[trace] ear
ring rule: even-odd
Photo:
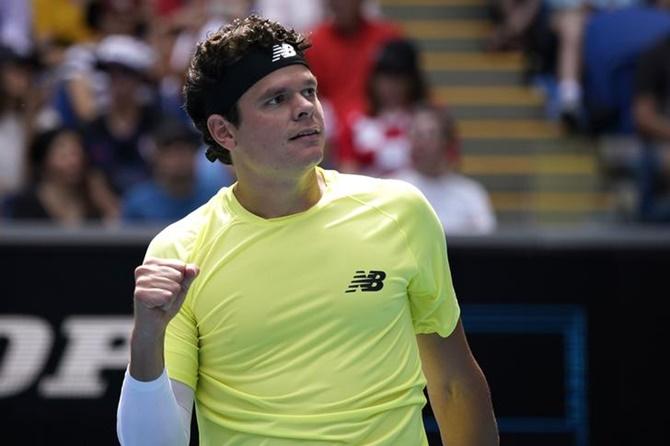
[[[211,114],[207,120],[207,126],[210,134],[217,143],[230,151],[234,149],[237,145],[236,136],[236,130],[235,126],[225,119],[222,115],[216,114]]]

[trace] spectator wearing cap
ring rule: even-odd
[[[20,192],[8,199],[5,208],[6,217],[16,220],[30,220],[68,225],[76,225],[89,221],[99,220],[106,217],[104,209],[97,201],[95,188],[92,181],[80,135],[73,130],[62,127],[58,127],[38,133],[32,143],[29,151],[30,169],[30,181]]]
[[[148,137],[154,126],[157,116],[155,104],[155,97],[149,83],[154,60],[154,51],[143,42],[130,36],[116,35],[102,39],[97,50],[98,66],[109,76],[109,104],[100,116],[84,127],[85,141],[92,164],[119,196],[135,185],[149,178],[149,167],[144,155],[148,149]]]
[[[458,172],[458,140],[455,122],[449,111],[445,107],[423,105],[417,108],[414,114],[409,134],[411,165],[407,168],[394,174],[394,178],[406,181],[414,185],[425,195],[437,214],[447,235],[469,235],[492,233],[496,226],[496,218],[487,192],[480,184]]]
[[[71,0],[32,0],[41,10],[35,17],[35,32],[42,41],[42,50],[49,54],[54,69],[50,76],[54,88],[50,100],[50,105],[62,124],[71,127],[78,127],[88,124],[100,114],[106,104],[107,90],[107,76],[97,69],[97,51],[99,43],[109,36],[118,35],[139,36],[147,29],[148,2],[137,0],[91,0],[75,2]],[[61,3],[68,3],[68,7],[62,7]],[[47,3],[48,7],[42,8],[42,3]]]
[[[151,155],[152,178],[130,190],[124,197],[122,205],[122,217],[124,221],[145,223],[174,221],[185,216],[203,204],[217,192],[218,188],[197,176],[196,159],[198,151],[199,139],[189,128],[180,121],[170,119],[162,122],[156,129],[152,137],[154,145]]]
[[[394,172],[409,165],[409,142],[407,137],[412,118],[412,113],[415,106],[425,100],[427,96],[426,85],[419,66],[418,53],[415,46],[410,40],[398,39],[388,42],[376,55],[367,86],[368,113],[352,113],[348,116],[340,138],[340,169],[344,171],[358,172],[373,176],[389,176]]]
[[[41,97],[41,91],[33,82],[38,65],[38,60],[33,54],[23,54],[11,47],[5,46],[0,46],[0,197],[17,190],[22,186],[25,178],[26,164],[26,150],[29,138],[32,132],[33,124]]]

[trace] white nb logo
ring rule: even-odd
[[[293,46],[289,44],[286,43],[279,45],[278,44],[273,46],[273,55],[272,62],[278,61],[279,59],[293,57],[297,54]]]

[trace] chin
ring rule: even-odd
[[[324,158],[324,152],[323,147],[321,147],[317,149],[319,150],[315,150],[312,159],[314,167],[315,166],[322,162]]]
[[[322,161],[323,157],[323,153],[321,152],[317,153],[316,151],[313,153],[308,153],[304,152],[299,155],[293,156],[286,160],[285,161],[285,167],[289,170],[296,172],[304,172],[318,165]]]
[[[317,166],[323,159],[323,155],[324,154],[320,153],[318,155],[316,154],[312,155],[314,156],[306,157],[302,158],[300,164],[301,167],[307,169]]]
[[[304,147],[302,147],[295,155],[296,158],[300,158],[306,160],[313,160],[318,164],[323,159],[324,155],[324,144],[314,144]]]

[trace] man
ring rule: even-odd
[[[152,134],[153,148],[149,156],[152,168],[152,178],[131,189],[122,199],[122,216],[124,221],[146,223],[165,221],[167,222],[182,218],[206,202],[221,187],[217,182],[208,181],[198,176],[196,162],[199,146],[197,135],[182,121],[175,119],[164,119]]]
[[[146,150],[145,145],[156,125],[157,110],[152,101],[147,101],[144,89],[150,76],[152,67],[156,57],[154,50],[141,40],[130,36],[115,35],[107,37],[101,41],[97,49],[98,65],[109,77],[109,103],[104,111],[91,122],[83,126],[85,141],[92,164],[99,173],[104,176],[119,196],[150,177],[150,167],[142,152]]]
[[[238,180],[231,188],[224,188],[202,208],[164,230],[151,243],[144,264],[136,269],[135,324],[131,340],[131,360],[122,391],[118,417],[118,434],[123,445],[187,444],[191,409],[195,397],[201,445],[326,445],[330,444],[427,445],[421,414],[425,381],[444,441],[450,445],[497,445],[497,433],[486,381],[467,347],[450,278],[442,232],[437,218],[418,192],[406,183],[343,175],[316,167],[323,155],[323,113],[316,94],[316,80],[302,58],[308,45],[301,36],[276,24],[253,16],[224,28],[200,44],[192,61],[185,88],[186,108],[209,147],[208,158],[233,164]]]
[[[395,173],[394,177],[414,185],[424,194],[439,218],[447,235],[457,234],[466,235],[486,234],[495,231],[496,219],[488,194],[483,186],[474,180],[459,173],[454,153],[457,145],[456,128],[453,117],[447,108],[433,105],[423,105],[415,110],[409,136],[411,167]]]

